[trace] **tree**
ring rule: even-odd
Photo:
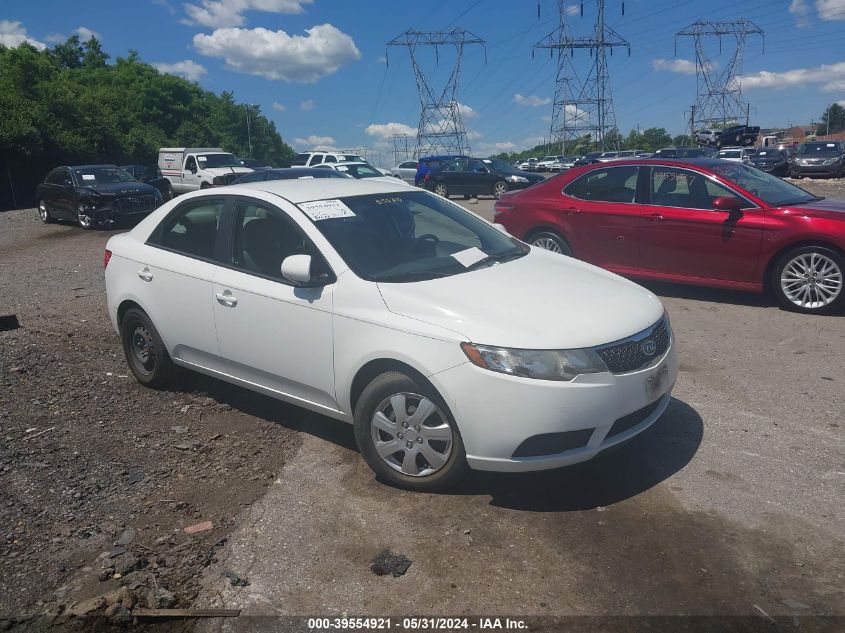
[[[828,121],[829,123],[829,133],[835,133],[845,130],[845,108],[838,103],[832,103],[824,112],[821,117],[821,123],[818,129],[820,134],[828,134]]]

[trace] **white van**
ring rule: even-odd
[[[183,148],[161,148],[159,152],[158,166],[163,176],[168,179],[175,194],[185,193],[209,187],[229,184],[241,174],[254,171],[242,164],[233,154],[225,152],[222,148]]]

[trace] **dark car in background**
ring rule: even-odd
[[[63,219],[76,221],[83,229],[91,229],[98,226],[107,227],[120,218],[141,218],[157,208],[164,200],[162,193],[150,184],[140,182],[129,173],[114,164],[96,165],[64,166],[53,169],[36,188],[36,197],[39,214],[43,222],[48,223]]]
[[[705,149],[689,147],[666,147],[658,150],[654,153],[653,158],[659,158],[664,159],[673,158],[696,158],[708,155],[708,153]]]
[[[596,163],[601,156],[605,152],[590,152],[585,154],[579,158],[574,162],[574,166],[583,166]]]
[[[351,177],[341,172],[330,169],[306,168],[273,168],[254,171],[241,175],[233,184],[240,184],[278,180],[310,178],[349,178]]]
[[[468,198],[483,195],[492,195],[499,199],[506,191],[524,189],[545,179],[542,175],[521,171],[503,161],[495,159],[460,158],[444,163],[438,170],[428,173],[424,180],[424,187],[444,197],[452,195],[463,195]]]
[[[416,186],[423,187],[423,183],[426,175],[430,172],[439,169],[444,162],[459,158],[467,158],[467,156],[456,154],[454,155],[445,155],[421,157],[418,161],[417,171],[415,176],[414,183]]]
[[[120,168],[127,172],[140,182],[151,185],[160,191],[165,201],[171,200],[175,195],[171,183],[162,173],[158,165],[145,166],[138,164],[120,166]]]
[[[790,166],[790,175],[794,178],[800,178],[804,176],[827,176],[841,178],[845,175],[845,141],[815,141],[800,145]]]
[[[777,176],[782,177],[788,175],[790,158],[789,154],[786,150],[782,150],[769,148],[760,148],[755,155],[750,157],[750,163],[757,168]]]

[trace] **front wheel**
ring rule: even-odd
[[[570,247],[566,241],[559,235],[551,231],[542,231],[532,235],[527,241],[530,245],[539,248],[564,255],[571,256],[572,252]]]
[[[135,308],[130,308],[123,317],[120,328],[122,345],[129,367],[133,374],[140,383],[151,388],[157,388],[166,385],[172,377],[175,367],[155,327],[147,314],[142,310]]]
[[[355,438],[362,455],[374,472],[386,482],[397,487],[420,491],[432,491],[448,488],[464,477],[468,469],[464,447],[456,425],[443,400],[430,386],[422,384],[399,372],[388,372],[377,377],[365,388],[355,408],[354,419]]]
[[[55,222],[55,220],[52,215],[49,209],[47,202],[44,200],[39,200],[38,205],[39,215],[42,221],[47,224]]]
[[[771,284],[777,299],[785,309],[808,314],[830,314],[840,311],[845,305],[845,291],[843,291],[843,271],[845,271],[845,259],[840,253],[821,246],[806,246],[789,251],[778,260],[772,274]]]
[[[498,181],[493,185],[492,192],[496,199],[499,199],[504,193],[508,191],[508,186],[506,182],[502,181]]]
[[[83,204],[79,204],[77,207],[77,221],[80,226],[81,227],[86,230],[91,230],[95,226],[94,219],[90,214],[90,210]]]
[[[434,187],[434,193],[441,196],[441,197],[448,198],[448,187],[443,183],[437,183]]]

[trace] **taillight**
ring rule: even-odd
[[[110,250],[106,249],[104,253],[103,261],[104,269],[107,268],[109,262],[112,255],[112,253]]]
[[[427,182],[430,178],[430,173],[426,173],[424,176],[423,180]]]
[[[503,213],[514,211],[516,209],[516,205],[512,203],[508,203],[496,202],[494,205],[494,215],[499,215]]]

